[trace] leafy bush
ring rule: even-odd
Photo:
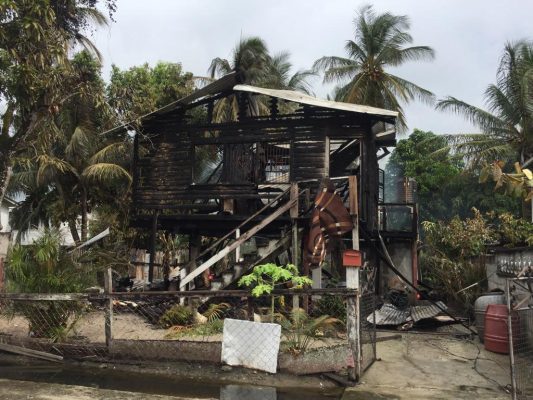
[[[530,222],[522,218],[517,218],[509,213],[504,213],[497,215],[494,213],[489,213],[488,216],[493,219],[493,222],[496,227],[499,243],[507,247],[512,247],[522,245],[533,245],[533,224]]]
[[[253,286],[251,293],[255,297],[259,297],[266,294],[271,294],[275,287],[290,283],[293,288],[301,288],[306,285],[311,285],[313,281],[309,278],[304,276],[299,276],[299,272],[296,266],[292,264],[288,264],[285,266],[281,266],[271,263],[255,266],[251,273],[246,275],[242,276],[238,283],[239,286]],[[271,319],[273,322],[274,316],[275,296],[271,297]]]
[[[9,292],[22,293],[73,293],[81,291],[93,278],[90,271],[84,270],[61,245],[61,237],[58,230],[46,230],[32,245],[24,246],[17,244],[10,250],[6,271],[6,287]],[[15,302],[12,311],[21,313],[29,320],[29,329],[33,336],[51,338],[56,340],[63,339],[72,328],[83,308],[81,303],[73,301],[42,301],[38,302]]]
[[[424,279],[441,290],[448,300],[452,300],[461,304],[468,313],[472,311],[474,302],[484,289],[483,285],[477,285],[466,291],[459,290],[478,282],[484,283],[485,271],[484,255],[487,243],[493,243],[497,236],[492,226],[490,226],[478,210],[473,209],[474,217],[462,220],[455,216],[449,223],[436,223],[424,222],[423,226],[426,236],[425,247],[420,260],[421,266],[424,271]]]
[[[165,328],[169,328],[173,326],[184,326],[192,324],[194,319],[194,314],[193,310],[189,307],[177,304],[179,305],[175,305],[169,309],[160,317],[159,321],[159,325]]]
[[[314,318],[309,316],[302,308],[296,308],[291,311],[289,317],[279,314],[278,321],[282,327],[283,332],[285,339],[285,346],[286,350],[296,355],[304,353],[314,341],[323,339],[330,334],[335,333],[339,327],[343,325],[339,319],[324,315]]]

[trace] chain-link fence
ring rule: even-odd
[[[361,319],[360,323],[361,337],[361,371],[364,372],[370,367],[377,358],[376,351],[376,326],[375,324],[376,294],[369,292],[362,294],[360,302],[360,315]]]
[[[179,292],[138,292],[83,294],[0,294],[0,347],[10,346],[21,351],[39,351],[50,355],[83,360],[106,361],[191,361],[219,363],[223,361],[231,365],[242,365],[269,371],[282,371],[300,374],[333,371],[341,372],[355,367],[353,346],[346,331],[346,304],[348,297],[360,301],[356,291],[347,289],[316,289],[297,292],[286,289],[274,291],[270,296],[253,297],[245,290]],[[361,320],[361,338],[364,370],[375,357],[375,329],[372,334],[365,317],[372,311],[365,297]]]
[[[533,399],[533,300],[532,296],[533,292],[533,278],[529,277],[509,279],[507,282],[507,292],[509,317],[507,325],[509,330],[510,346],[511,369],[514,400]]]

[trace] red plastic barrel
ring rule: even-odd
[[[505,354],[509,353],[508,319],[508,312],[507,305],[497,304],[488,304],[485,315],[485,332],[484,336],[485,342],[485,349],[493,352]],[[513,327],[517,325],[513,319]]]

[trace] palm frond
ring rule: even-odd
[[[36,179],[38,185],[45,185],[50,182],[54,180],[59,174],[66,174],[70,173],[74,175],[74,176],[78,176],[78,173],[73,166],[66,161],[56,157],[46,154],[40,154],[36,159],[38,165],[38,169]]]
[[[90,164],[106,163],[110,163],[120,165],[126,165],[129,161],[131,149],[132,144],[128,141],[120,141],[122,142],[111,143],[101,149],[92,156],[89,160]]]
[[[448,97],[437,102],[436,109],[443,111],[451,111],[457,114],[463,115],[464,117],[474,125],[479,127],[483,132],[492,132],[505,127],[505,123],[497,117],[482,109],[471,105],[454,97]]]
[[[126,181],[129,187],[132,181],[131,175],[122,167],[118,165],[109,163],[98,163],[89,166],[82,172],[82,177],[87,180],[93,180],[99,182],[108,182],[118,180]]]

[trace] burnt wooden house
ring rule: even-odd
[[[133,178],[131,224],[152,234],[148,247],[153,255],[157,246],[156,235],[159,230],[188,236],[190,243],[190,260],[188,264],[171,272],[170,278],[181,277],[178,287],[183,289],[194,283],[194,279],[225,260],[227,269],[232,270],[238,267],[232,282],[247,269],[266,260],[289,261],[301,267],[303,244],[309,229],[313,200],[325,181],[334,183],[336,191],[359,221],[361,246],[367,260],[372,263],[378,262],[369,245],[383,225],[384,216],[378,160],[388,153],[387,147],[395,145],[395,127],[396,112],[365,106],[322,100],[294,91],[268,89],[239,84],[238,74],[230,74],[184,98],[142,118],[140,124],[120,127],[135,131],[132,168]],[[412,244],[417,238],[415,229],[395,235],[389,232],[386,240],[400,239]],[[234,118],[224,120],[219,117],[228,103],[238,110]],[[352,235],[341,239],[334,252],[353,247]],[[245,251],[248,242],[253,242],[252,251]],[[152,259],[149,271],[154,268]]]

